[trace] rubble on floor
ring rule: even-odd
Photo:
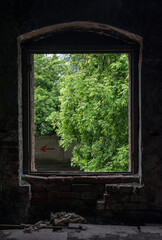
[[[148,226],[132,226],[110,225],[102,225],[82,224],[78,224],[70,223],[68,228],[62,225],[61,230],[55,231],[52,229],[45,228],[38,231],[34,231],[30,234],[25,234],[22,229],[14,229],[0,230],[0,240],[45,240],[43,239],[52,240],[162,240],[162,225]]]
[[[86,219],[79,215],[75,213],[65,212],[56,212],[55,214],[51,213],[50,220],[51,221],[42,221],[42,220],[38,222],[33,225],[29,226],[28,225],[24,225],[24,233],[30,233],[34,231],[36,231],[43,228],[47,228],[57,226],[66,226],[71,223],[87,223]]]

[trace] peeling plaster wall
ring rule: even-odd
[[[160,0],[150,1],[145,0],[141,1],[129,0],[97,0],[81,1],[55,0],[51,1],[39,0],[13,0],[0,0],[0,222],[16,223],[27,222],[28,218],[32,221],[36,220],[39,212],[39,218],[43,217],[43,213],[41,214],[40,209],[46,209],[48,203],[48,214],[50,210],[59,210],[67,206],[67,209],[75,210],[84,214],[90,208],[89,215],[96,215],[106,220],[110,217],[119,216],[120,220],[124,215],[129,219],[133,218],[138,222],[140,216],[141,221],[159,221],[162,214],[162,196],[161,192],[162,182],[162,103],[162,83],[161,79],[162,73],[162,59],[160,51],[162,47],[162,33],[161,29],[162,17],[162,3]],[[18,180],[21,175],[19,173],[19,154],[22,150],[19,146],[18,131],[18,68],[17,61],[18,55],[17,42],[17,38],[21,35],[31,31],[56,24],[74,22],[79,21],[93,22],[105,24],[131,32],[143,38],[142,68],[141,75],[141,138],[142,142],[141,146],[142,172],[142,188],[137,188],[135,192],[132,186],[123,187],[111,186],[114,180],[97,180],[96,178],[77,180],[74,178],[60,180],[47,178],[42,179],[43,183],[27,179],[31,184],[32,194],[31,196],[29,186],[19,186],[24,183]],[[131,182],[136,181],[136,179],[128,181]],[[120,182],[119,179],[115,182]]]

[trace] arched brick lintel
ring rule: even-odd
[[[125,41],[135,42],[141,45],[142,47],[142,38],[138,35],[122,29],[105,24],[93,22],[81,21],[77,21],[75,22],[62,23],[49,26],[38,29],[32,31],[19,36],[18,38],[18,42],[23,42],[27,41],[31,39],[40,39],[46,37],[47,37],[52,34],[61,32],[70,31],[75,31],[94,32],[101,35],[110,36],[119,39],[127,40]]]

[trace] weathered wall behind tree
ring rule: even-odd
[[[71,177],[63,178],[59,177],[51,179],[47,177],[40,180],[29,180],[32,184],[32,196],[28,186],[20,187],[19,182],[19,168],[21,159],[19,159],[18,124],[18,101],[18,92],[17,37],[25,33],[36,29],[55,24],[77,21],[96,22],[109,25],[129,31],[142,37],[143,41],[140,102],[141,100],[141,116],[142,152],[142,182],[145,186],[134,195],[133,188],[128,186],[128,188],[119,188],[120,195],[120,199],[115,197],[111,186],[108,186],[107,191],[113,194],[105,195],[104,201],[100,204],[100,209],[105,218],[110,217],[114,217],[113,213],[117,216],[126,214],[129,218],[133,218],[138,221],[140,216],[143,221],[154,221],[161,217],[162,213],[162,195],[161,191],[162,183],[162,149],[161,145],[162,139],[162,83],[161,79],[162,73],[162,59],[160,51],[162,47],[162,33],[161,29],[162,17],[162,3],[160,0],[150,1],[145,0],[141,1],[129,0],[100,0],[78,1],[56,0],[52,1],[40,0],[29,0],[21,1],[1,0],[0,3],[0,217],[0,222],[5,222],[18,223],[28,221],[28,215],[30,212],[30,219],[34,220],[38,218],[48,217],[50,210],[57,210],[65,208],[83,213],[91,215],[95,212],[97,199],[103,198],[105,184],[111,183],[111,178],[107,179],[100,177],[93,177],[88,180],[84,178]],[[120,176],[115,180],[120,183]],[[130,177],[130,181],[137,181]]]
[[[44,135],[37,138],[36,137],[35,144],[35,159],[36,167],[37,171],[61,171],[70,170],[71,160],[72,154],[72,150],[74,146],[74,143],[66,152],[59,144],[59,139],[56,134],[52,134],[54,135]]]

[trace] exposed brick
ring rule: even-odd
[[[97,176],[97,183],[100,184],[104,184],[111,183],[114,181],[111,179],[114,179],[110,176]]]
[[[121,193],[117,194],[116,193],[114,194],[104,194],[104,198],[105,204],[107,202],[111,203],[112,202],[129,202],[129,195],[127,194],[119,194]]]
[[[59,210],[63,211],[67,211],[68,209],[68,212],[71,207],[71,199],[67,198],[63,199],[58,199],[55,201],[53,201],[53,205],[56,205],[57,207],[58,212]]]
[[[47,192],[48,201],[49,200],[54,201],[54,199],[57,199],[59,195],[59,192],[55,191],[49,191],[51,192]]]
[[[156,193],[155,188],[154,188],[150,186],[151,187],[146,188],[145,192],[146,198],[147,196],[147,201],[152,203],[156,201]]]
[[[97,184],[97,191],[103,193],[105,189],[105,184]]]
[[[30,189],[31,188],[27,185],[25,186],[21,186],[19,189],[20,193],[23,194],[28,194]]]
[[[96,209],[99,211],[103,211],[105,207],[105,202],[103,200],[99,200],[97,201],[97,205]]]
[[[17,155],[10,155],[9,158],[9,162],[13,163],[18,162],[19,162],[19,156]]]
[[[36,176],[26,175],[21,178],[32,185],[30,186],[35,185],[47,186],[48,182],[48,178],[46,177]]]
[[[81,197],[82,193],[80,192],[71,192],[71,197],[74,199],[81,199]]]
[[[30,206],[29,213],[29,220],[32,224],[33,223],[40,221],[40,219],[49,219],[50,213],[48,209],[48,206],[46,205],[40,205],[42,206],[35,205],[37,206],[33,205],[35,206]]]
[[[84,205],[85,203],[88,207],[92,208],[96,207],[96,199],[83,199]]]
[[[9,201],[8,203],[9,199],[4,199],[6,200],[5,202],[3,198],[3,201],[1,203],[2,209],[6,209],[7,211],[11,211],[8,209],[14,208],[15,204],[15,201],[13,197],[12,201],[10,197],[10,203]]]
[[[97,179],[97,177],[93,176],[75,176],[73,177],[73,181],[74,185],[76,183],[86,183],[87,184],[96,183]]]
[[[78,192],[91,191],[91,192],[96,190],[96,186],[92,184],[72,184],[72,191],[76,192],[74,191]]]
[[[47,195],[47,193],[45,192],[34,192],[32,195],[33,199],[46,199]]]
[[[146,203],[140,203],[142,202],[138,203],[133,202],[131,203],[124,203],[124,209],[127,210],[145,210],[149,209],[149,205]]]
[[[72,177],[66,177],[60,176],[62,177],[48,177],[48,183],[51,184],[55,183],[56,184],[63,184],[61,185],[66,184],[70,184],[72,181]]]
[[[9,141],[5,140],[7,141],[0,141],[0,146],[3,147],[18,147],[18,145],[19,145],[17,141]]]
[[[134,194],[130,196],[130,202],[143,202],[141,203],[146,202],[147,202],[147,197],[144,195],[143,195]]]
[[[139,177],[137,176],[126,176],[122,175],[124,176],[119,175],[115,176],[114,175],[110,175],[108,176],[97,176],[97,183],[113,184],[116,183],[130,183],[137,182],[138,184],[139,180]]]
[[[58,198],[67,199],[71,199],[72,197],[72,193],[70,192],[59,192],[58,194]]]
[[[81,194],[81,199],[96,199],[96,192],[85,192]]]
[[[7,149],[7,153],[10,155],[18,155],[19,153],[18,148],[14,147],[11,147]]]
[[[71,184],[59,184],[53,183],[55,184],[51,184],[47,185],[47,191],[50,191],[48,192],[53,191],[64,192],[71,191]]]
[[[51,183],[53,184],[47,184],[46,187],[47,191],[51,192],[52,191],[59,191],[59,185],[55,183]]]
[[[2,201],[3,197],[3,192],[0,192],[0,203]]]
[[[19,168],[19,163],[17,161],[16,163],[12,164],[14,163],[10,164],[9,168],[10,166],[11,172],[11,173],[16,174],[18,172]]]
[[[45,206],[47,202],[47,200],[45,199],[38,199],[32,198],[31,201],[31,205],[34,206]]]
[[[41,184],[32,184],[31,187],[31,191],[34,192],[46,192],[46,187],[40,183]]]
[[[89,212],[91,212],[93,208],[94,210],[96,206],[96,201],[92,199],[93,200],[87,199],[82,199],[84,200],[78,199],[72,199],[71,203],[71,207],[73,210],[73,211],[82,215],[83,213],[83,217],[85,215],[89,215]]]
[[[64,192],[71,191],[71,184],[65,184],[63,185],[59,185],[59,190],[60,192]]]
[[[112,203],[108,204],[105,204],[105,209],[107,210],[120,211],[124,209],[123,204],[121,203]]]
[[[109,193],[120,193],[118,194],[122,193],[120,194],[124,193],[122,194],[126,193],[128,194],[134,192],[135,187],[136,188],[134,184],[106,184],[106,192]]]

